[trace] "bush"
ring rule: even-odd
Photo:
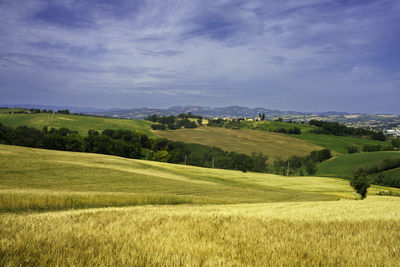
[[[360,152],[360,151],[359,147],[353,144],[349,145],[348,144],[347,149],[348,153],[356,153]]]
[[[156,161],[164,162],[168,162],[169,158],[169,154],[168,152],[164,150],[159,150],[161,151],[156,151],[153,155],[153,160]]]

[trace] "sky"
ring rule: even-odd
[[[195,0],[165,0],[153,1],[97,0],[85,1],[63,0],[44,1],[0,0],[0,104],[40,104],[106,108],[165,108],[178,105],[192,105],[218,107],[234,105],[296,111],[338,111],[400,114],[400,0],[245,0],[241,1]]]

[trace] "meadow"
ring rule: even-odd
[[[392,158],[400,158],[400,151],[381,151],[379,152],[365,152],[349,154],[340,155],[324,162],[320,163],[318,166],[316,175],[336,177],[351,177],[353,174],[353,170],[360,166],[371,165],[381,160]]]
[[[345,181],[338,179],[332,179],[327,184],[323,178],[304,177],[297,179],[292,177],[284,179],[280,176],[275,175],[195,167],[141,160],[136,160],[104,155],[86,153],[68,152],[0,145],[0,211],[58,210],[62,209],[155,204],[171,204],[194,203],[202,204],[213,203],[251,203],[289,201],[334,200],[343,195],[350,198],[355,196]]]
[[[333,151],[344,154],[348,153],[347,146],[352,145],[356,145],[360,147],[360,149],[363,145],[370,144],[378,144],[383,147],[390,146],[390,141],[380,141],[363,138],[348,136],[340,136],[320,134],[304,133],[298,135],[290,135],[297,138],[310,143],[327,148]]]
[[[306,142],[285,134],[243,129],[238,130],[219,127],[202,127],[194,129],[185,129],[161,131],[155,131],[156,134],[162,137],[175,141],[181,141],[187,143],[197,143],[209,146],[215,146],[227,151],[233,151],[250,155],[254,152],[261,152],[269,157],[270,162],[280,157],[286,159],[293,155],[300,156],[308,155],[311,151],[324,149],[323,147]]]
[[[136,130],[141,131],[150,137],[154,137],[151,127],[152,123],[144,120],[136,120],[120,119],[90,116],[45,113],[25,114],[10,114],[0,113],[0,123],[9,126],[16,127],[22,125],[42,129],[44,126],[58,128],[64,127],[74,131],[76,131],[82,135],[87,135],[88,130],[92,129],[94,130],[101,131],[107,129],[117,129]]]

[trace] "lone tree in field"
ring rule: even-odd
[[[357,193],[361,195],[361,199],[367,198],[366,197],[367,191],[370,186],[370,181],[364,172],[356,172],[353,177],[350,181],[350,184],[354,189]]]

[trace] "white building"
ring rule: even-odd
[[[391,130],[386,130],[385,133],[389,135],[391,135],[395,137],[400,137],[400,129],[389,129]]]

